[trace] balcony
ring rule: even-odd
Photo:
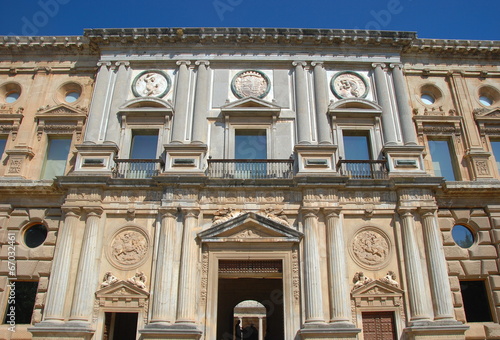
[[[207,176],[211,178],[236,179],[288,179],[293,177],[293,160],[289,159],[281,160],[252,160],[230,159],[209,159],[208,162]]]
[[[163,160],[159,159],[115,159],[115,166],[113,169],[113,178],[139,179],[151,178],[158,175],[162,172],[164,165]]]
[[[388,179],[388,172],[385,160],[339,160],[337,163],[337,168],[339,173],[343,176],[347,176],[352,179]]]

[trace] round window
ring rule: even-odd
[[[485,106],[491,106],[493,104],[493,100],[487,96],[480,96],[479,99],[480,103]]]
[[[75,102],[80,97],[80,93],[78,92],[70,92],[66,94],[65,99],[66,102],[71,103]]]
[[[18,84],[13,82],[9,82],[4,84],[0,86],[0,103],[4,103],[9,104],[16,102],[19,98],[21,94],[21,86]]]
[[[473,245],[474,241],[474,236],[471,230],[467,227],[463,225],[455,225],[452,230],[452,236],[454,240],[457,245],[463,248],[469,248]]]
[[[435,100],[435,99],[432,95],[426,94],[422,94],[421,97],[422,102],[427,105],[431,105],[434,104]]]
[[[12,103],[14,102],[19,98],[20,94],[19,92],[11,92],[7,94],[5,100],[6,103]]]
[[[30,248],[35,248],[41,245],[46,240],[48,231],[47,230],[46,226],[42,224],[35,224],[29,227],[28,227],[24,233],[24,243]]]

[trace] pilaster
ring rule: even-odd
[[[296,111],[296,120],[297,140],[298,144],[311,144],[311,124],[309,116],[309,112],[306,69],[307,63],[303,61],[296,61],[291,64],[295,67],[295,89]]]

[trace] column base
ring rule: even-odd
[[[71,322],[43,321],[27,329],[32,333],[32,338],[40,340],[49,340],[53,339],[62,340],[90,340],[93,336],[95,331],[88,322]]]
[[[404,332],[407,336],[407,340],[435,340],[461,340],[465,339],[465,332],[469,327],[455,320],[442,320],[444,321],[415,323],[409,327],[404,329]]]
[[[139,330],[142,339],[158,340],[160,339],[183,340],[188,339],[197,340],[201,338],[202,332],[197,325],[189,323],[183,324],[175,323],[177,324],[157,323],[149,324],[144,327],[144,329]]]
[[[340,322],[331,324],[323,323],[305,324],[299,331],[300,338],[303,340],[330,339],[346,340],[351,339],[357,339],[357,335],[361,332],[361,329],[357,328],[352,324],[347,322]]]

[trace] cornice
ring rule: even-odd
[[[434,39],[414,39],[403,51],[404,54],[425,54],[436,55],[434,54],[447,55],[471,56],[478,55],[496,55],[500,54],[500,41],[467,40]]]
[[[6,48],[11,49],[47,49],[70,50],[90,51],[89,39],[84,36],[0,36],[0,49]]]

